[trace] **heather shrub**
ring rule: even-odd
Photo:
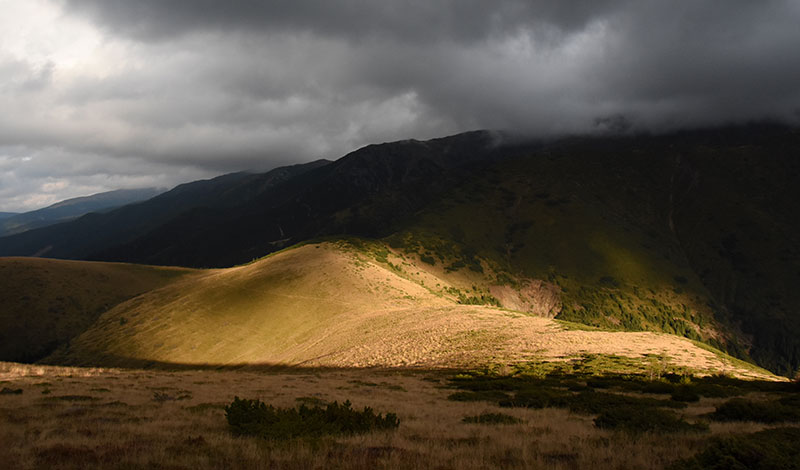
[[[800,448],[797,444],[800,439],[800,428],[772,428],[752,434],[731,436],[712,440],[706,449],[691,458],[680,461],[672,466],[672,470],[800,470]]]
[[[641,390],[643,393],[656,394],[671,394],[676,389],[675,385],[669,382],[663,381],[654,381],[646,383]]]
[[[709,415],[709,418],[718,421],[752,421],[766,423],[789,422],[796,422],[800,421],[800,407],[797,407],[785,404],[780,401],[755,401],[739,398],[734,398],[718,406],[714,412]]]
[[[617,430],[633,433],[650,432],[659,432],[663,433],[674,432],[696,432],[708,430],[708,426],[703,423],[693,424],[687,422],[671,411],[652,407],[632,405],[634,406],[618,406],[602,412],[594,421],[595,425],[599,428]]]
[[[342,404],[334,402],[323,407],[309,407],[303,404],[296,408],[278,408],[264,403],[258,400],[239,399],[237,396],[232,403],[225,407],[226,417],[232,432],[237,435],[255,436],[272,440],[282,440],[296,438],[313,438],[328,435],[344,435],[359,434],[379,430],[390,430],[399,427],[399,420],[394,413],[377,414],[367,406],[361,411],[354,410],[350,402],[346,401]]]
[[[695,402],[700,400],[700,397],[693,386],[687,385],[676,386],[671,395],[671,399],[675,401],[682,402]]]
[[[478,391],[462,391],[456,392],[448,396],[448,399],[454,401],[502,401],[510,399],[509,395],[503,392],[496,390],[480,390]]]
[[[465,423],[486,424],[500,424],[502,425],[517,424],[522,422],[522,420],[507,414],[501,413],[484,413],[480,415],[463,417],[462,421]]]

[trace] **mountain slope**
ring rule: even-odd
[[[119,212],[89,217],[45,231],[0,239],[0,253],[29,253],[52,246],[47,255],[202,267],[235,265],[308,239],[349,235],[381,239],[405,255],[448,274],[467,302],[495,304],[605,328],[667,332],[702,341],[790,376],[800,367],[800,300],[794,287],[800,283],[799,221],[793,212],[800,195],[800,132],[780,126],[754,125],[652,136],[576,137],[528,143],[490,132],[474,132],[425,142],[409,141],[367,146],[334,162],[300,170],[254,191],[239,191],[222,204],[199,204],[176,211]],[[249,179],[272,178],[267,175],[235,176],[220,187],[253,188]],[[203,181],[192,199],[203,199],[208,183]],[[214,190],[212,200],[225,192]]]
[[[267,191],[236,207],[222,208],[209,207],[182,214],[140,238],[93,253],[90,258],[104,260],[124,260],[144,263],[208,267],[224,267],[246,262],[295,243],[319,236],[346,233],[368,236],[386,235],[388,230],[449,190],[448,181],[466,167],[499,158],[507,151],[496,145],[496,134],[480,131],[423,142],[411,141],[367,146],[345,156],[333,163],[307,172]],[[358,213],[351,210],[369,204],[370,212]]]
[[[800,196],[800,133],[785,128],[755,127],[654,137],[567,139],[521,157],[510,157],[460,181],[445,197],[421,211],[405,228],[389,238],[390,243],[435,260],[438,253],[455,253],[460,259],[453,269],[474,270],[482,278],[480,260],[490,261],[503,278],[493,281],[520,289],[520,278],[547,281],[562,303],[557,317],[591,325],[629,330],[665,331],[710,343],[744,357],[750,354],[762,364],[789,376],[800,367],[800,300],[794,286],[800,285],[800,253],[796,248],[800,222],[792,213]]]
[[[263,174],[233,173],[208,180],[198,181],[181,185],[165,193],[144,202],[130,205],[102,214],[89,214],[74,221],[43,228],[16,235],[0,238],[0,256],[46,256],[56,258],[81,259],[92,258],[90,254],[104,247],[115,246],[140,237],[163,224],[191,211],[209,207],[226,209],[250,200],[255,196],[298,175],[329,163],[321,160],[305,164],[279,168]]]
[[[62,201],[42,209],[5,217],[0,224],[0,236],[10,235],[27,231],[36,228],[43,227],[79,217],[90,212],[105,211],[128,204],[149,199],[163,193],[164,189],[154,188],[139,188],[118,190],[100,193],[89,196],[74,198]]]
[[[220,270],[198,271],[164,287],[150,291],[114,307],[67,347],[46,359],[59,364],[138,366],[157,363],[176,365],[234,365],[245,364],[341,367],[385,366],[459,367],[547,360],[561,360],[591,354],[610,354],[637,358],[667,355],[673,364],[704,372],[724,371],[752,376],[770,376],[697,346],[687,340],[662,334],[570,330],[553,320],[485,306],[459,305],[454,297],[440,294],[451,289],[446,276],[431,270],[376,243],[354,241],[305,245],[287,250],[248,265]]]
[[[120,264],[52,260],[29,258],[0,258],[0,344],[0,360],[25,362],[39,360],[90,327],[101,314],[119,303],[152,289],[169,283],[185,274],[188,270],[180,268],[167,268]]]

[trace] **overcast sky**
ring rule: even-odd
[[[243,169],[265,169],[287,163],[339,157],[365,144],[410,138],[425,139],[479,128],[500,129],[542,135],[597,131],[609,117],[624,116],[638,129],[652,131],[769,118],[795,122],[800,119],[800,0],[270,0],[0,0],[0,211],[28,211],[70,197],[119,188],[171,185]]]

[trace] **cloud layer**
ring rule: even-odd
[[[16,112],[0,114],[0,210],[30,209],[57,199],[121,186],[164,185],[241,169],[263,169],[284,163],[336,157],[367,143],[407,138],[426,138],[478,128],[504,129],[538,135],[593,131],[623,115],[637,129],[652,131],[769,118],[797,122],[800,105],[800,27],[800,3],[794,0],[703,0],[680,2],[664,0],[496,0],[315,1],[113,0],[0,0],[6,18],[0,20],[0,107]]]

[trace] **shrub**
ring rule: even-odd
[[[800,409],[800,394],[793,394],[782,398],[777,401],[781,404],[788,407],[792,407]]]
[[[465,423],[486,424],[503,424],[501,425],[517,424],[522,422],[522,420],[503,413],[484,413],[480,415],[463,417],[462,421]]]
[[[674,389],[671,396],[672,400],[680,402],[694,402],[699,401],[700,397],[695,391],[694,387],[687,385],[682,385],[684,386],[679,386]]]
[[[451,384],[457,388],[474,391],[491,390],[498,390],[511,391],[531,386],[537,382],[533,381],[527,381],[518,377],[497,377],[478,375],[480,376],[462,375],[450,379]]]
[[[607,378],[601,377],[597,377],[595,378],[591,378],[586,381],[586,385],[591,388],[598,389],[605,389],[613,387],[616,383],[615,381]]]
[[[448,400],[457,401],[501,401],[510,399],[510,396],[503,392],[496,390],[481,390],[479,391],[464,391],[456,392],[448,396]]]
[[[353,410],[350,402],[346,401],[341,405],[336,402],[329,404],[324,408],[316,406],[310,408],[303,404],[296,408],[277,408],[271,405],[267,405],[259,400],[240,399],[236,397],[225,409],[228,424],[235,435],[257,436],[265,439],[280,440],[304,437],[317,437],[342,434],[346,435],[364,433],[375,430],[390,430],[399,427],[399,420],[394,413],[388,413],[384,416],[376,413],[370,408],[366,407],[361,411]]]
[[[663,407],[678,408],[682,408],[686,406],[684,403],[680,403],[668,400],[661,400],[647,397],[643,398],[629,396],[610,393],[596,392],[583,392],[570,399],[567,405],[571,411],[579,413],[592,414],[597,414],[615,408],[626,408],[630,407],[651,408]]]
[[[597,428],[619,430],[632,433],[645,432],[696,432],[708,430],[708,426],[702,423],[694,424],[688,423],[671,411],[650,407],[632,405],[615,407],[602,412],[594,421]]]
[[[760,402],[739,398],[734,398],[718,406],[714,412],[709,415],[710,418],[717,421],[752,421],[766,423],[789,422],[796,422],[800,421],[800,408],[784,405],[780,401],[764,402]]]
[[[541,388],[522,390],[516,393],[514,397],[509,399],[499,401],[499,406],[504,407],[525,407],[538,409],[548,407],[566,407],[569,400],[572,395],[550,389]]]
[[[696,393],[704,397],[715,398],[725,398],[739,395],[742,393],[734,387],[720,385],[709,383],[700,383],[692,385]]]
[[[161,402],[192,399],[192,393],[184,390],[177,392],[174,396],[164,392],[157,391],[153,393],[153,401]]]
[[[800,470],[800,446],[796,446],[800,438],[800,428],[774,428],[751,434],[713,439],[707,448],[693,457],[678,462],[669,468],[673,470],[770,470],[776,469],[793,470]]]
[[[652,381],[654,382],[649,382],[643,386],[641,390],[643,393],[658,394],[672,394],[675,389],[675,385],[671,383],[667,382],[657,381]]]

